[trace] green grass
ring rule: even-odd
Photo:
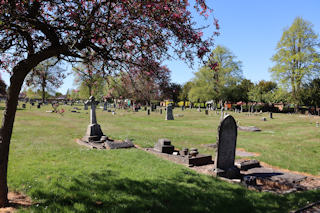
[[[75,139],[83,136],[89,121],[89,114],[85,111],[74,113],[69,112],[70,107],[63,106],[67,111],[63,116],[53,113],[46,113],[51,107],[39,109],[29,108],[25,110],[18,110],[11,143],[8,180],[10,190],[23,191],[39,204],[19,211],[26,212],[288,212],[320,198],[320,191],[312,191],[281,196],[268,193],[261,193],[250,191],[238,185],[227,183],[205,175],[198,174],[185,167],[158,158],[150,154],[137,149],[119,150],[89,150],[75,143]],[[273,119],[266,122],[261,121],[259,116],[248,117],[244,115],[235,114],[235,118],[240,121],[240,125],[254,125],[261,128],[263,132],[239,132],[237,146],[253,152],[257,152],[261,154],[258,159],[273,165],[298,171],[319,175],[319,156],[320,148],[319,129],[314,126],[317,118],[313,118],[275,114]],[[204,148],[201,144],[215,143],[219,121],[219,116],[214,114],[207,115],[195,111],[183,112],[175,108],[174,113],[184,114],[184,117],[176,117],[174,121],[165,121],[164,116],[154,112],[148,117],[144,111],[136,113],[118,110],[116,115],[98,110],[98,122],[101,126],[104,133],[110,137],[117,139],[131,138],[135,144],[145,147],[151,147],[160,138],[169,138],[176,147],[198,147],[201,152],[214,154],[212,149]]]

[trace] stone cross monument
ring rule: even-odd
[[[102,135],[103,137],[104,135],[99,124],[97,123],[96,114],[96,106],[99,102],[94,100],[96,99],[92,96],[84,103],[92,105],[91,106],[90,115],[90,124],[88,125],[86,134],[83,139],[86,141],[91,142],[96,141],[96,142],[100,141]]]

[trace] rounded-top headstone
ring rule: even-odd
[[[215,168],[226,170],[234,166],[236,148],[237,132],[237,125],[235,120],[231,115],[227,115],[221,122],[218,128],[218,132],[217,149],[215,164]]]

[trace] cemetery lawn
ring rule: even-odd
[[[238,185],[224,182],[212,177],[195,173],[186,167],[161,159],[149,153],[136,149],[112,150],[90,150],[77,144],[74,139],[84,136],[89,120],[89,112],[80,109],[81,113],[70,113],[71,106],[62,106],[66,111],[63,116],[55,113],[46,113],[45,110],[51,110],[51,106],[46,106],[40,109],[30,108],[28,103],[26,109],[18,109],[11,142],[8,178],[9,190],[22,192],[32,197],[36,204],[26,209],[20,209],[21,212],[181,212],[285,212],[296,209],[319,199],[320,190],[283,195],[255,192]],[[241,126],[258,126],[263,132],[238,132],[237,146],[251,152],[261,153],[256,159],[278,167],[320,176],[320,130],[315,124],[319,117],[274,114],[274,120],[269,119],[267,115],[247,117],[243,114],[234,114],[235,119],[239,121]],[[131,139],[137,145],[144,147],[152,147],[159,138],[169,138],[177,148],[196,147],[203,153],[214,154],[214,150],[202,145],[215,143],[216,139],[219,116],[212,113],[207,117],[203,112],[174,110],[174,114],[184,114],[183,118],[175,116],[175,121],[164,121],[164,115],[152,111],[149,117],[145,111],[136,113],[118,110],[116,116],[98,109],[97,119],[104,133],[114,139]],[[260,121],[262,116],[267,117],[267,122]]]

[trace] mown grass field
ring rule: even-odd
[[[13,191],[20,191],[32,197],[36,204],[29,208],[19,210],[23,212],[287,212],[320,199],[320,190],[279,196],[269,193],[261,193],[250,191],[238,185],[227,183],[205,175],[198,174],[185,167],[158,158],[150,154],[137,149],[119,150],[89,150],[75,143],[75,138],[81,138],[85,133],[89,120],[88,111],[81,110],[81,113],[70,113],[71,106],[62,106],[66,111],[63,116],[53,113],[46,113],[45,110],[51,110],[51,106],[47,106],[40,109],[30,108],[28,104],[26,109],[17,111],[16,119],[11,144],[8,177],[9,189]],[[316,123],[320,118],[297,115],[274,114],[274,119],[269,119],[267,115],[249,117],[244,114],[233,114],[237,121],[244,126],[258,126],[263,132],[239,132],[237,146],[251,152],[260,153],[259,160],[275,166],[320,176],[320,128],[316,128]],[[98,109],[97,118],[104,133],[113,139],[122,139],[129,138],[136,144],[143,147],[152,147],[159,138],[169,138],[177,148],[190,147],[199,147],[200,152],[214,154],[214,150],[205,148],[202,144],[215,143],[220,116],[212,113],[206,116],[204,112],[174,110],[174,114],[183,114],[183,117],[175,117],[175,121],[164,121],[164,115],[155,112],[148,116],[145,110],[137,113],[118,110],[116,115]],[[262,116],[267,117],[267,122],[260,121]]]

